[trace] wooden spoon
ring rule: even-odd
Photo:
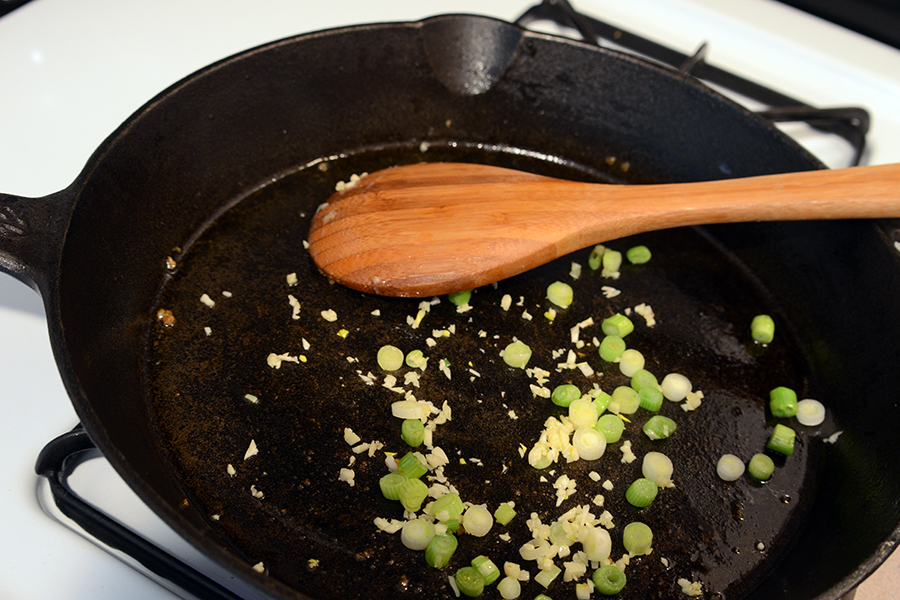
[[[478,287],[521,273],[581,248],[645,231],[700,224],[760,221],[900,217],[900,164],[804,172],[697,183],[638,185],[597,184],[566,181],[486,165],[447,163],[422,163],[386,169],[363,177],[357,184],[334,195],[315,215],[308,239],[310,254],[320,269],[337,282],[360,291],[389,296],[432,296]]]

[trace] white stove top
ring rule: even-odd
[[[419,0],[403,4],[394,0],[329,0],[315,4],[290,0],[157,0],[150,2],[35,0],[0,19],[0,191],[26,196],[42,196],[67,187],[102,140],[143,103],[174,82],[213,61],[258,44],[302,32],[362,22],[412,20],[444,12],[469,12],[514,20],[532,3],[528,0]],[[156,599],[168,596],[159,586],[47,517],[39,506],[34,462],[44,443],[78,423],[52,361],[41,303],[31,290],[7,276],[0,277],[0,439],[0,529],[5,537],[0,547],[0,598],[7,600],[55,598],[61,600]],[[706,60],[817,106],[862,105],[874,115],[865,163],[900,162],[900,52],[768,0],[740,0],[724,3],[713,0],[580,0],[577,9],[691,54],[704,40],[711,45]],[[831,166],[845,166],[849,152],[840,142],[793,127],[800,140]]]

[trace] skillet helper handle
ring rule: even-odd
[[[0,193],[0,270],[14,276],[44,294],[56,270],[75,198],[75,185],[61,191],[44,197],[29,198]]]

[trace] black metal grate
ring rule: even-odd
[[[688,55],[646,38],[579,12],[566,0],[545,0],[527,10],[516,20],[517,24],[527,27],[539,21],[548,21],[577,32],[585,42],[597,45],[607,42],[619,48],[677,69],[685,76],[691,76],[767,106],[757,114],[774,123],[802,122],[820,131],[839,136],[849,142],[853,149],[852,165],[859,165],[864,153],[870,124],[870,115],[865,109],[858,107],[839,107],[817,108],[713,65],[705,61],[706,43],[702,44],[693,55]]]

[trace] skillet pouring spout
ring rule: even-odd
[[[566,181],[492,166],[463,163],[421,163],[382,170],[367,176],[352,186],[335,194],[315,215],[309,236],[310,253],[320,269],[333,279],[355,290],[389,296],[422,296],[439,295],[486,285],[518,274],[585,247],[634,234],[689,225],[763,221],[900,217],[900,164],[760,176],[707,182],[629,186]]]

